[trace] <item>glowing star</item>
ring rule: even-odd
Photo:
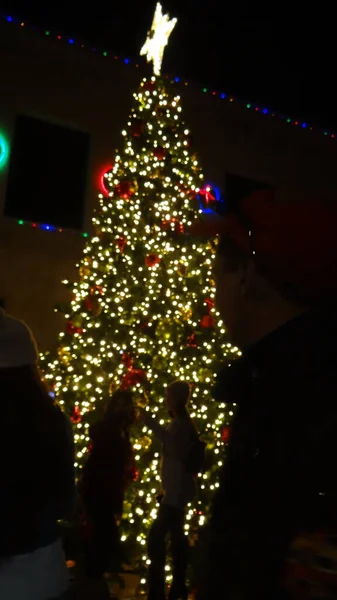
[[[163,15],[162,11],[162,7],[160,3],[157,3],[150,33],[149,33],[145,43],[141,50],[140,55],[146,55],[148,62],[153,62],[153,71],[156,76],[160,75],[164,51],[171,33],[177,22],[177,18],[170,19],[168,14]]]

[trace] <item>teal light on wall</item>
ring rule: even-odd
[[[7,141],[4,135],[0,132],[0,170],[4,168],[6,165],[8,160],[9,152],[9,146]]]

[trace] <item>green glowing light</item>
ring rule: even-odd
[[[8,159],[9,151],[9,146],[6,139],[3,134],[0,133],[0,171],[6,164]]]

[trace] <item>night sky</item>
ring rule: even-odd
[[[190,79],[209,87],[232,94],[241,99],[258,103],[292,117],[307,121],[311,124],[336,130],[337,124],[334,59],[336,52],[336,34],[334,30],[334,19],[325,14],[320,16],[319,6],[311,13],[295,15],[283,4],[270,5],[269,12],[261,10],[251,2],[251,10],[245,10],[239,2],[240,10],[220,0],[162,0],[164,9],[179,18],[164,59],[164,71]],[[62,34],[74,36],[131,58],[136,57],[152,21],[155,0],[130,0],[78,3],[68,0],[69,8],[62,7],[61,3],[52,1],[42,4],[33,0],[0,0],[0,10],[26,20],[31,23],[58,30]]]

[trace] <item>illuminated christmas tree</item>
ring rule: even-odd
[[[186,235],[187,229],[200,214],[200,205],[208,208],[215,200],[204,180],[196,157],[191,148],[190,133],[183,122],[180,98],[160,72],[164,47],[175,23],[161,14],[161,6],[157,5],[152,32],[142,50],[154,64],[154,75],[142,81],[134,99],[130,117],[124,130],[121,150],[116,154],[113,169],[105,174],[103,191],[99,196],[99,205],[93,217],[94,234],[87,242],[79,269],[79,280],[72,286],[73,298],[67,314],[65,331],[61,334],[57,360],[51,361],[46,369],[46,377],[74,424],[77,453],[76,466],[80,469],[86,458],[89,440],[88,429],[100,414],[111,393],[119,387],[132,389],[139,397],[145,390],[149,397],[151,409],[164,424],[167,416],[163,400],[165,386],[177,377],[192,383],[193,394],[191,412],[201,435],[208,445],[207,471],[199,476],[200,486],[198,501],[188,512],[186,526],[192,538],[197,527],[203,523],[215,488],[230,416],[225,407],[212,402],[211,392],[215,375],[225,360],[231,360],[239,351],[226,342],[225,331],[214,309],[214,282],[211,275],[216,244],[201,243]],[[135,432],[134,445],[139,476],[126,497],[122,538],[138,566],[145,566],[147,532],[157,508],[156,494],[160,491],[159,467],[160,449],[145,426],[140,426]]]

